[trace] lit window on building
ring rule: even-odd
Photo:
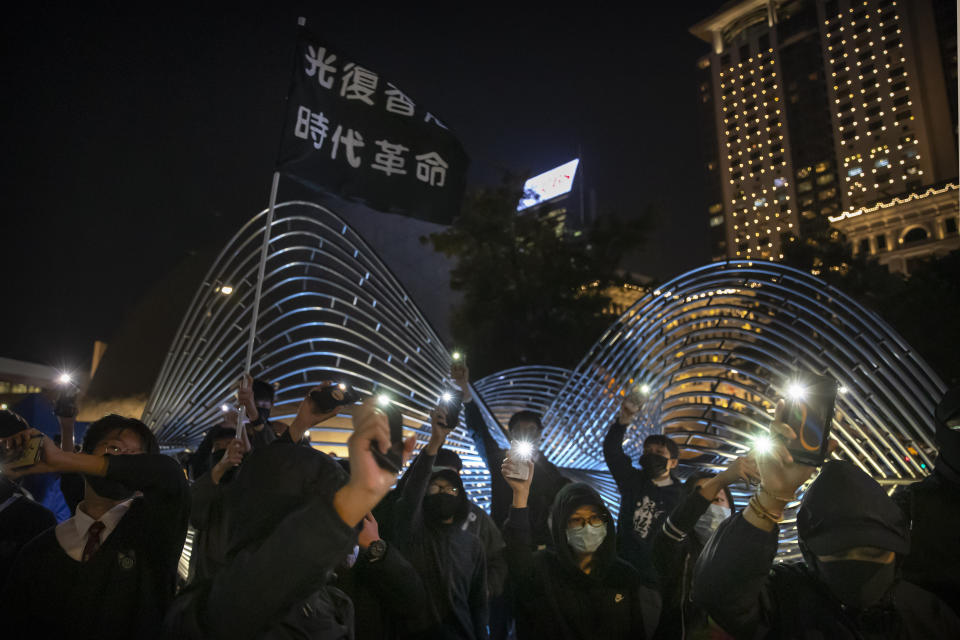
[[[858,176],[863,174],[863,169],[860,167],[855,167],[848,170],[848,176],[852,177],[854,176]]]
[[[711,227],[716,227],[722,225],[724,221],[724,217],[721,213],[721,215],[717,215],[710,218],[709,223]]]

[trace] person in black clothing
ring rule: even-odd
[[[299,443],[309,428],[337,414],[320,414],[308,395],[301,403],[296,417],[282,436],[268,446],[253,449],[245,458],[240,473],[225,487],[223,499],[228,519],[226,562],[207,582],[197,584],[180,595],[164,626],[168,638],[294,638],[345,639],[353,636],[354,618],[351,600],[332,584],[334,572],[355,549],[358,525],[395,482],[396,475],[379,467],[370,449],[374,445],[384,452],[391,446],[388,420],[371,400],[353,411],[354,431],[349,439],[350,476],[328,455]],[[416,440],[411,437],[406,442],[402,459],[408,459]]]
[[[247,429],[249,439],[253,448],[268,444],[284,433],[288,427],[284,422],[271,421],[270,417],[275,399],[275,390],[273,385],[264,380],[252,378],[249,374],[245,374],[241,385],[238,391],[238,403],[244,405],[246,414],[248,420]]]
[[[426,590],[417,572],[396,547],[380,537],[377,522],[371,513],[364,517],[358,536],[358,553],[355,557],[355,564],[338,568],[336,586],[350,597],[355,611],[355,625],[354,636],[356,640],[388,640],[411,637],[423,633],[429,624],[425,613],[428,608]]]
[[[531,462],[516,462],[528,466],[530,476],[525,482],[508,476],[509,458],[503,466],[503,477],[513,490],[512,507],[504,529],[518,639],[554,638],[566,640],[603,638],[607,640],[651,638],[657,623],[660,605],[659,594],[644,585],[638,573],[626,562],[616,557],[616,538],[612,515],[597,492],[588,485],[581,483],[568,484],[559,491],[552,506],[551,527],[553,542],[550,549],[531,551],[531,532],[527,499],[530,494],[535,465]]]
[[[488,597],[493,598],[502,595],[507,573],[507,567],[505,558],[503,554],[504,544],[501,533],[489,515],[479,506],[468,499],[469,505],[469,513],[460,527],[479,538],[483,546],[486,559]],[[434,472],[442,470],[451,470],[460,475],[463,464],[458,454],[452,450],[441,448],[436,456],[433,468]]]
[[[469,504],[460,476],[451,470],[433,471],[435,457],[452,429],[446,427],[446,412],[438,408],[431,413],[432,428],[429,441],[414,460],[396,506],[397,515],[395,522],[397,545],[419,573],[428,593],[430,620],[437,638],[476,640],[487,637],[487,599],[486,566],[483,548],[479,538],[461,528],[470,511]]]
[[[0,587],[2,587],[14,561],[21,548],[37,535],[56,525],[56,518],[51,511],[34,501],[18,482],[5,477],[0,477]],[[0,438],[8,438],[30,428],[25,420],[16,413],[3,409],[0,413]]]
[[[648,436],[643,443],[643,453],[639,460],[641,469],[634,468],[623,450],[623,442],[627,427],[632,424],[641,408],[630,395],[624,401],[603,442],[604,459],[618,487],[621,498],[618,521],[619,553],[638,570],[648,584],[656,584],[657,576],[653,567],[652,546],[654,538],[661,529],[666,518],[680,502],[682,491],[680,480],[672,472],[678,466],[679,448],[673,440],[664,435],[656,434]]]
[[[780,523],[785,506],[815,469],[811,466],[795,463],[784,443],[797,437],[782,419],[785,404],[780,403],[770,432],[780,440],[769,453],[756,455],[762,483],[746,509],[723,523],[704,547],[695,569],[693,600],[735,638],[906,638],[943,639],[960,637],[960,620],[941,599],[898,577],[899,560],[909,551],[909,534],[903,513],[876,482],[849,461],[829,460],[806,492],[797,515],[797,532],[805,563],[774,565]]]
[[[76,472],[84,475],[85,493],[75,516],[35,538],[19,554],[0,599],[0,613],[5,637],[110,638],[157,638],[165,611],[173,598],[177,566],[186,532],[189,503],[187,482],[176,460],[158,453],[158,445],[151,431],[140,421],[111,414],[91,424],[85,436],[82,453],[63,452],[49,438],[43,437],[41,460],[23,474]],[[51,603],[55,603],[57,615],[50,615]],[[20,435],[40,434],[32,429]]]
[[[465,364],[459,363],[451,367],[451,376],[462,391],[463,397],[465,422],[478,450],[491,473],[491,514],[496,524],[501,527],[508,516],[512,497],[511,489],[498,472],[507,456],[507,451],[500,448],[490,432],[477,403],[473,399],[469,384],[469,370]],[[557,467],[544,457],[535,452],[536,477],[531,488],[528,507],[532,530],[532,544],[537,548],[549,546],[552,540],[547,520],[556,494],[570,480],[562,475]],[[507,429],[511,441],[523,441],[535,444],[539,441],[543,426],[537,413],[525,410],[516,413],[510,418]]]
[[[911,537],[911,548],[901,567],[904,578],[936,594],[953,608],[960,617],[960,533],[960,387],[955,387],[946,393],[936,409],[936,440],[939,447],[939,455],[935,461],[933,474],[920,482],[901,488],[892,497],[905,513],[910,523]]]
[[[214,444],[208,465],[210,469],[190,486],[191,500],[190,524],[195,530],[190,556],[188,582],[198,579],[202,580],[210,577],[224,564],[227,540],[226,516],[222,498],[224,488],[232,479],[243,460],[246,449],[246,440],[235,438],[236,430],[220,426],[213,429],[208,435]]]
[[[758,477],[755,461],[748,457],[735,459],[722,473],[716,475],[705,472],[697,472],[690,476],[683,485],[685,497],[668,517],[653,542],[653,557],[663,603],[663,609],[655,638],[665,640],[702,637],[720,638],[726,636],[711,626],[705,613],[689,601],[694,566],[703,546],[722,521],[731,515],[734,503],[729,487],[731,483]]]

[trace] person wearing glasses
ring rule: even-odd
[[[559,491],[552,505],[550,521],[553,547],[531,552],[531,530],[528,501],[534,466],[530,461],[514,463],[528,466],[529,472],[527,480],[519,480],[509,459],[504,463],[504,477],[513,491],[513,503],[503,531],[510,574],[508,580],[512,586],[517,634],[520,640],[539,638],[592,639],[648,639],[652,637],[658,621],[661,602],[659,594],[645,585],[637,571],[625,561],[617,557],[614,519],[598,493],[589,485],[582,483],[567,484]]]
[[[77,473],[83,477],[84,493],[74,516],[34,538],[21,550],[0,597],[0,611],[5,637],[158,638],[162,621],[174,594],[177,566],[187,529],[190,498],[186,480],[176,459],[161,454],[154,434],[140,420],[110,414],[89,425],[80,454],[63,450],[34,428],[0,441],[0,447],[8,449],[24,448],[30,439],[40,437],[38,462],[22,470],[3,472],[10,476],[45,473]],[[56,615],[50,615],[51,603],[55,603]]]
[[[395,509],[395,536],[398,548],[418,572],[428,592],[428,607],[427,616],[432,631],[428,636],[449,639],[475,640],[487,637],[488,608],[485,552],[481,540],[462,527],[470,512],[469,501],[458,473],[450,469],[433,470],[437,455],[455,425],[447,426],[445,410],[438,408],[431,413],[432,430],[429,441],[415,459],[406,475]]]

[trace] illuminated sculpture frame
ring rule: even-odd
[[[624,444],[627,455],[638,456],[644,436],[660,431],[675,439],[682,449],[681,476],[695,470],[717,470],[752,447],[753,438],[767,430],[776,401],[789,380],[807,373],[827,373],[843,385],[832,430],[840,445],[838,455],[851,460],[883,483],[894,484],[924,476],[933,462],[933,409],[945,389],[943,383],[885,322],[836,289],[803,272],[773,262],[719,262],[683,274],[640,299],[614,322],[574,370],[532,366],[510,369],[477,381],[474,387],[489,408],[481,407],[493,434],[503,447],[509,444],[500,428],[514,411],[527,407],[545,414],[541,451],[570,477],[594,484],[615,511],[620,501],[603,460],[601,442],[623,396],[632,386],[647,384],[651,391],[637,424],[629,428]],[[362,238],[331,210],[306,201],[278,204],[269,246],[252,374],[278,384],[275,418],[290,419],[307,390],[325,379],[345,381],[364,392],[388,392],[402,408],[407,431],[427,441],[429,412],[448,384],[449,353],[401,285]],[[167,449],[195,446],[206,429],[220,421],[220,405],[231,400],[243,361],[265,215],[263,211],[245,225],[218,256],[198,290],[177,333],[143,416]],[[489,502],[489,474],[469,435],[460,427],[446,444],[464,459],[464,483],[473,500],[486,507]],[[346,413],[311,430],[313,446],[343,455],[350,427]],[[796,554],[792,508],[782,535],[781,554]],[[750,488],[741,487],[733,493],[741,507]]]

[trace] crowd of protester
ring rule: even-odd
[[[5,638],[145,638],[492,639],[852,638],[960,638],[960,387],[947,392],[936,410],[938,456],[930,477],[889,493],[853,463],[831,458],[808,485],[816,467],[795,462],[787,445],[795,438],[780,403],[769,430],[775,438],[771,451],[734,458],[717,473],[679,474],[680,448],[661,433],[645,438],[637,468],[623,450],[624,437],[642,409],[642,398],[626,396],[602,443],[603,457],[620,493],[618,518],[591,485],[572,481],[541,453],[500,448],[471,390],[468,368],[460,362],[451,368],[451,381],[459,387],[465,425],[490,472],[490,514],[470,500],[461,477],[463,462],[443,444],[460,419],[441,405],[430,414],[430,439],[414,457],[415,438],[392,442],[389,418],[373,399],[349,407],[353,422],[346,460],[310,447],[308,431],[344,410],[320,405],[315,394],[332,388],[325,382],[303,400],[290,424],[270,419],[275,387],[245,375],[236,398],[240,411],[226,411],[184,463],[161,452],[154,433],[137,419],[109,414],[90,425],[79,448],[73,442],[75,407],[56,405],[62,435],[57,443],[8,410],[0,411],[0,626]],[[32,499],[21,480],[35,474],[56,474],[72,516],[62,522]],[[775,562],[785,510],[805,484],[795,523],[803,562]],[[539,414],[525,409],[513,415],[504,430],[511,442],[538,443],[543,427]],[[187,577],[177,574],[188,526],[194,529]],[[754,492],[746,507],[737,511],[730,486],[738,484]],[[402,477],[382,459],[392,449],[407,467]]]

